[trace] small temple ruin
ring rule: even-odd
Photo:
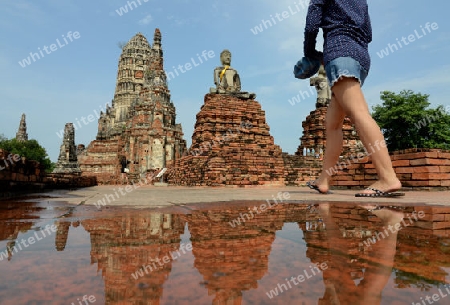
[[[25,114],[22,114],[19,127],[17,132],[16,135],[16,140],[20,142],[28,141],[28,137],[26,123],[26,118]]]
[[[69,174],[75,174],[79,175],[81,172],[78,162],[76,151],[75,140],[75,131],[74,127],[72,123],[66,123],[64,131],[63,143],[61,144],[59,157],[54,170],[53,169],[53,173],[60,174],[58,173]]]

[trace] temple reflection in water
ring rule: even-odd
[[[70,232],[76,228],[84,228],[90,238],[79,242],[90,243],[90,264],[97,267],[97,275],[102,277],[104,284],[104,300],[106,304],[358,304],[420,303],[422,298],[440,291],[442,303],[449,279],[450,251],[448,224],[450,208],[440,207],[409,207],[400,211],[389,209],[368,211],[363,207],[342,203],[311,206],[304,204],[281,204],[232,225],[233,221],[254,207],[245,203],[235,203],[230,206],[184,207],[175,211],[155,210],[119,210],[76,221],[76,212],[70,217],[53,220],[58,230],[53,238],[55,251],[64,253],[70,245]],[[18,233],[30,230],[33,220],[21,222],[0,221],[0,240],[7,240],[8,244],[17,242]],[[294,278],[309,271],[312,266],[326,263],[327,268],[299,284]],[[423,211],[423,217],[417,221],[411,216]],[[414,220],[400,223],[401,216]],[[92,279],[77,277],[77,281],[88,281]],[[399,222],[398,230],[387,229],[390,224],[392,229]],[[17,217],[10,211],[8,217]]]

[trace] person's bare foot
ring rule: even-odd
[[[373,214],[378,217],[382,220],[384,224],[389,225],[394,225],[401,222],[404,219],[405,215],[401,210],[397,210],[393,208],[386,207],[380,206],[381,207],[370,205],[366,205],[362,206],[359,206],[369,211]]]
[[[317,208],[317,209],[322,216],[328,216],[329,214],[330,204],[328,203],[320,203]]]
[[[320,192],[325,194],[328,193],[330,188],[328,179],[325,175],[324,177],[323,172],[314,182],[313,184],[317,187]]]

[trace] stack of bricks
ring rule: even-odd
[[[394,169],[405,187],[435,188],[450,189],[450,151],[444,151],[437,149],[410,149],[403,151],[396,152],[390,157],[392,158]]]
[[[404,187],[414,187],[414,189],[432,190],[433,189],[450,189],[450,152],[437,149],[408,149],[401,151],[396,151],[391,156],[392,164],[397,175]],[[369,157],[357,159],[346,159],[341,162],[341,166],[337,165],[336,170],[337,174],[334,176],[333,183],[334,186],[349,188],[356,187],[364,187],[369,185],[376,181],[377,177],[376,171]]]
[[[230,95],[214,94],[206,94],[204,103],[196,119],[195,129],[192,138],[192,145],[187,156],[180,159],[175,165],[175,169],[169,177],[169,183],[185,185],[236,185],[240,186],[251,185],[284,185],[284,175],[285,171],[281,148],[274,144],[274,140],[269,132],[270,128],[266,122],[265,113],[258,102],[254,100],[244,100]]]

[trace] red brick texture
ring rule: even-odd
[[[246,100],[228,95],[216,94],[206,94],[204,104],[198,114],[192,139],[192,144],[187,155],[176,162],[175,166],[168,176],[169,183],[181,185],[206,185],[210,186],[227,185],[284,185],[285,170],[281,148],[274,144],[274,140],[269,131],[270,130],[265,118],[265,112],[261,109],[261,105],[255,100]]]
[[[435,189],[450,189],[450,153],[437,149],[407,149],[409,150],[398,151],[391,154],[391,158],[394,169],[402,183],[404,187],[413,187],[417,189],[424,189],[428,190]],[[337,173],[333,179],[333,186],[350,186],[361,187],[366,186],[374,182],[377,178],[372,162],[366,159],[362,162],[352,163],[346,167],[342,166],[342,170],[338,167]],[[355,168],[357,175],[350,171]],[[356,183],[351,184],[349,180]]]

